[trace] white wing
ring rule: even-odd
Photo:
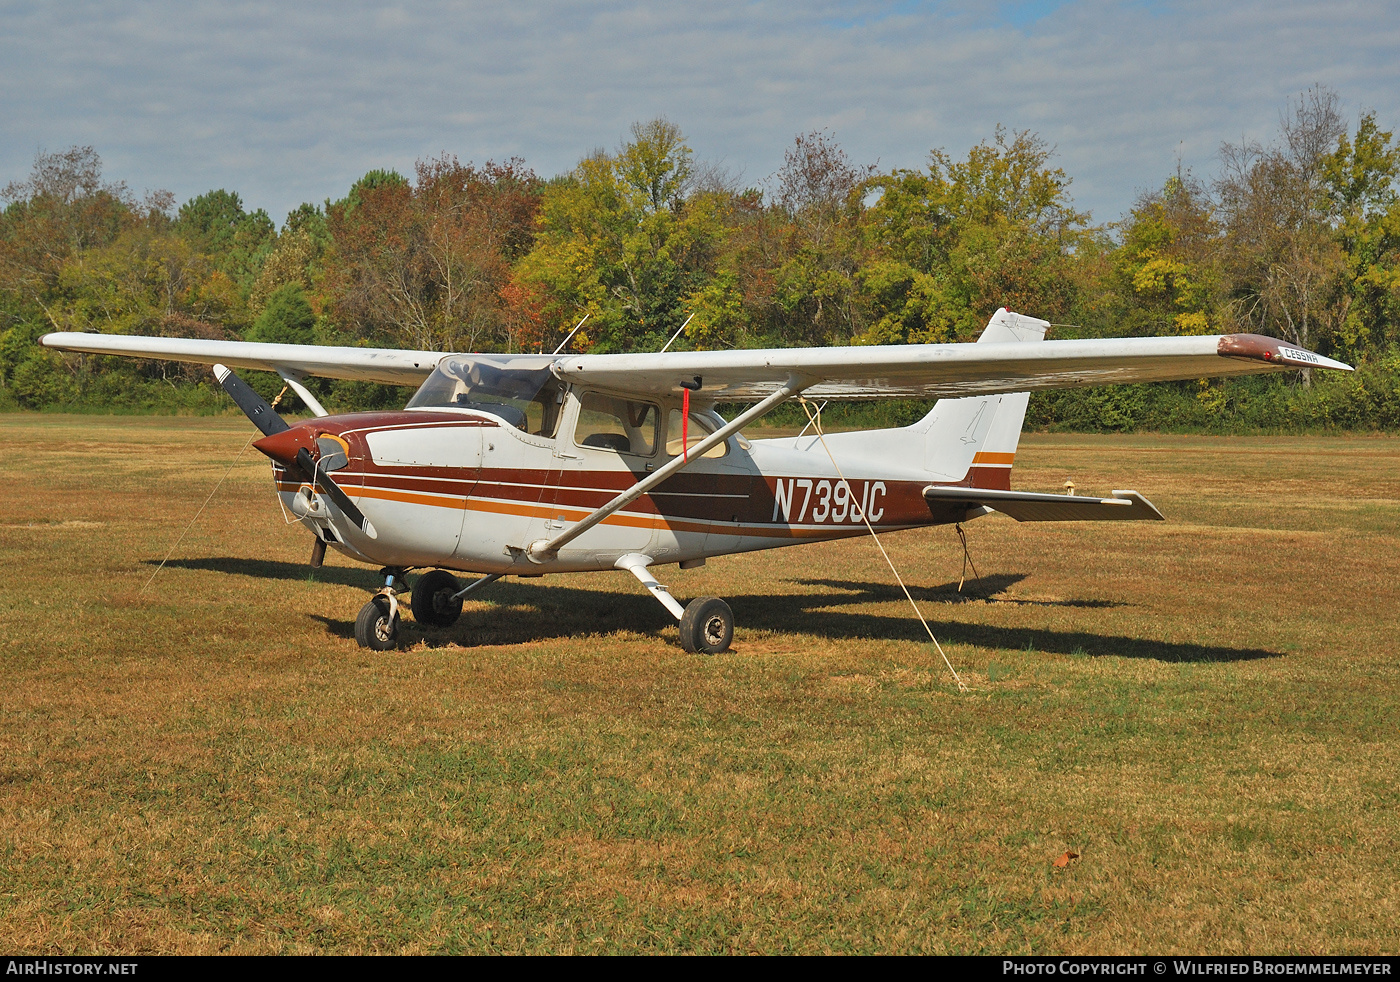
[[[742,402],[761,400],[796,376],[809,396],[842,399],[909,397],[925,399],[1110,384],[1236,375],[1310,367],[1350,370],[1349,366],[1258,334],[1208,336],[1046,341],[1035,344],[986,340],[976,343],[769,349],[647,354],[489,356],[496,365],[537,368],[548,362],[562,379],[628,395],[680,393],[681,383],[701,379],[701,392],[708,400]],[[211,364],[399,384],[418,384],[429,374],[444,354],[435,352],[59,333],[41,338],[44,345],[65,350]],[[1048,323],[1002,310],[992,318],[988,331],[1043,332]]]
[[[262,343],[63,332],[45,335],[39,340],[46,346],[62,350],[212,365],[218,363],[232,367],[401,385],[418,385],[432,372],[443,355],[439,352],[368,348]]]
[[[813,398],[854,399],[905,397],[924,399],[1247,374],[1310,367],[1350,370],[1349,366],[1258,334],[1044,341],[1034,344],[984,339],[977,343],[835,347],[622,355],[578,355],[557,359],[555,370],[562,378],[624,393],[679,392],[679,383],[701,377],[703,393],[719,401],[754,401],[767,396],[794,375],[811,384],[803,394]],[[985,329],[999,339],[1009,329],[1018,335],[1047,330],[1049,323],[1000,310]]]

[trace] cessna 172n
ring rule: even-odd
[[[447,627],[459,617],[465,596],[503,576],[619,569],[628,570],[678,619],[684,650],[717,654],[729,648],[735,620],[725,600],[704,596],[683,607],[649,571],[656,565],[697,566],[710,557],[864,534],[962,522],[997,510],[1019,521],[1163,519],[1137,491],[1115,491],[1107,498],[1012,491],[1010,475],[1030,390],[1233,375],[1308,367],[1349,370],[1349,366],[1270,338],[1253,334],[1096,340],[1043,340],[1049,323],[1002,309],[996,313],[976,343],[636,354],[489,355],[67,333],[47,334],[41,343],[62,350],[209,364],[228,393],[265,435],[253,445],[271,459],[274,484],[285,508],[315,536],[311,565],[319,566],[327,547],[382,568],[384,587],[362,608],[355,627],[359,645],[382,651],[396,646],[404,575],[426,567],[411,591],[411,612],[418,623]],[[910,427],[749,441],[739,431],[780,403],[801,396],[829,399],[937,398],[928,415]],[[421,386],[402,411],[329,415],[301,381],[308,375]],[[226,366],[275,371],[316,415],[290,426]],[[713,410],[720,402],[753,404],[728,422]],[[450,570],[481,574],[464,587]]]

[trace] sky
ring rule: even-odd
[[[136,192],[168,188],[181,201],[215,187],[232,190],[279,221],[300,202],[341,198],[354,180],[375,167],[411,174],[414,160],[447,152],[477,164],[518,156],[543,177],[564,173],[593,149],[619,147],[633,122],[664,116],[681,127],[697,159],[726,167],[748,186],[763,187],[797,134],[826,128],[856,162],[887,168],[924,166],[933,147],[961,156],[1000,126],[1034,132],[1055,148],[1077,205],[1105,223],[1121,217],[1141,191],[1161,185],[1180,165],[1208,179],[1216,170],[1222,141],[1272,140],[1291,97],[1318,83],[1336,90],[1349,117],[1373,109],[1384,128],[1400,127],[1400,13],[1394,0],[1033,0],[1026,2],[955,0],[705,0],[701,2],[582,0],[372,2],[368,0],[179,0],[107,2],[0,0],[0,185],[27,177],[36,153],[89,144],[103,157],[107,179],[125,181]]]

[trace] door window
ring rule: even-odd
[[[653,404],[628,400],[596,393],[585,393],[580,400],[578,420],[575,431],[575,441],[578,446],[651,457],[655,452],[658,434],[659,407]]]

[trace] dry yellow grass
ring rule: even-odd
[[[9,574],[0,588],[0,949],[38,952],[817,951],[906,952],[1395,952],[1400,946],[1397,615],[1400,440],[1028,436],[1018,459],[1015,486],[1052,491],[1070,477],[1086,492],[1136,487],[1169,515],[1165,525],[1025,526],[995,516],[968,527],[979,578],[955,593],[961,554],[951,529],[906,533],[886,540],[972,692],[958,694],[870,544],[858,540],[720,560],[667,578],[679,596],[725,595],[740,622],[733,653],[708,659],[682,653],[664,611],[622,573],[498,583],[449,631],[404,630],[409,649],[378,656],[355,647],[351,625],[374,576],[335,557],[311,577],[306,534],[283,526],[263,461],[247,453],[148,593],[140,588],[249,434],[242,419],[115,419],[0,416],[0,544]],[[1052,862],[1070,848],[1081,857],[1060,870]]]

